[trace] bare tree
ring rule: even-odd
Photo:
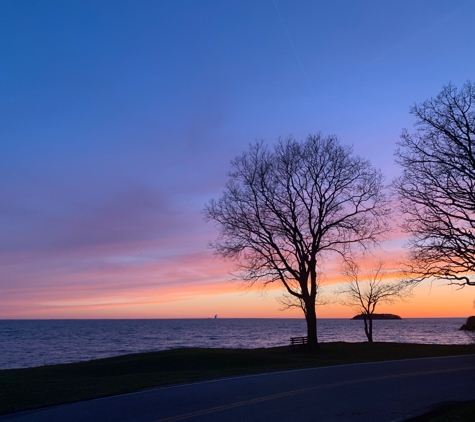
[[[335,136],[323,137],[318,134],[300,142],[293,139],[281,140],[272,148],[258,142],[250,146],[249,150],[232,161],[232,168],[224,193],[219,199],[210,201],[205,209],[206,220],[215,222],[219,230],[219,237],[211,245],[219,256],[237,261],[237,278],[251,284],[259,281],[265,284],[280,281],[288,294],[296,298],[304,311],[307,324],[308,344],[310,349],[318,349],[315,302],[318,290],[317,280],[324,255],[337,254],[344,256],[353,248],[359,247],[366,248],[377,242],[387,231],[387,199],[384,193],[383,177],[380,171],[373,168],[369,162],[353,155],[351,147],[342,146]]]
[[[411,134],[406,130],[403,131],[396,154],[396,161],[403,167],[404,174],[394,182],[401,201],[401,209],[405,219],[402,227],[411,237],[407,245],[409,253],[409,263],[407,269],[408,280],[416,283],[429,278],[445,279],[454,284],[475,286],[474,272],[475,268],[475,84],[468,82],[459,90],[451,84],[444,87],[437,97],[413,106],[410,111],[416,118],[416,131]]]
[[[335,292],[344,298],[340,301],[343,305],[352,307],[363,317],[365,334],[369,342],[373,342],[373,318],[377,305],[385,303],[390,304],[407,297],[410,293],[410,285],[402,281],[395,282],[383,280],[387,273],[381,260],[376,266],[361,276],[359,265],[352,260],[347,260],[344,264],[343,269],[343,273],[350,281]]]

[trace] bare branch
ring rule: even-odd
[[[412,107],[411,112],[416,118],[416,131],[411,134],[406,130],[403,131],[396,155],[396,162],[402,166],[404,173],[393,183],[401,204],[400,209],[404,217],[402,227],[411,237],[407,244],[408,260],[405,270],[406,281],[415,283],[432,278],[444,279],[459,286],[475,286],[475,84],[468,82],[459,90],[451,84],[444,87],[438,96]]]

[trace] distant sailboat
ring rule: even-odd
[[[217,313],[214,317],[214,319],[217,319],[218,315]]]

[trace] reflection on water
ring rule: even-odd
[[[185,347],[248,348],[288,345],[290,336],[306,335],[305,319],[159,319],[157,320],[0,320],[0,369],[24,367],[88,360],[130,353]],[[374,322],[374,341],[445,344],[466,344],[474,341],[466,333],[457,330],[466,321],[462,318],[379,320]],[[319,342],[332,342],[336,341],[357,342],[366,341],[363,328],[363,322],[344,319],[319,319],[318,324]]]

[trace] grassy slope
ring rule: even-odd
[[[473,403],[463,405],[441,415],[429,420],[429,422],[471,422],[475,421],[475,403],[471,402]]]
[[[475,401],[470,401],[468,402],[449,402],[441,403],[435,406],[434,409],[422,415],[406,420],[405,422],[475,422]]]
[[[317,353],[298,351],[293,352],[289,347],[283,347],[264,349],[182,349],[129,355],[77,363],[0,371],[0,414],[39,407],[135,391],[159,386],[245,374],[310,367],[388,360],[466,354],[475,354],[475,345],[426,345],[387,343],[329,343],[322,345],[322,350]]]

